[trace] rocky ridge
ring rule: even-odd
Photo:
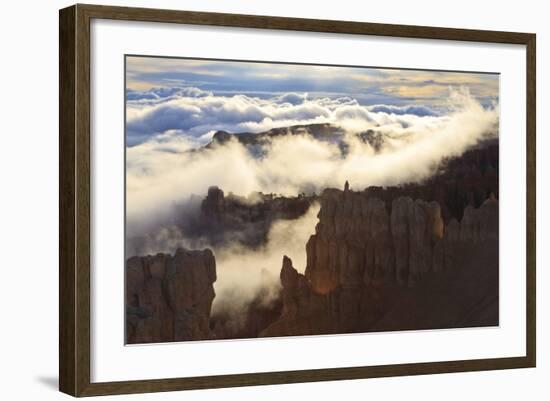
[[[368,193],[328,189],[323,194],[316,233],[310,237],[306,247],[307,263],[304,274],[299,274],[288,257],[284,257],[281,275],[283,310],[281,317],[261,333],[265,336],[293,335],[365,331],[451,327],[498,324],[498,256],[498,200],[492,195],[478,208],[467,206],[460,222],[454,219],[445,225],[437,202],[429,202],[402,197],[392,200],[390,213],[384,202]],[[413,311],[423,317],[408,321]],[[487,308],[472,312],[475,307],[485,303]],[[441,306],[452,303],[451,313]],[[414,309],[423,304],[422,310]],[[431,296],[429,302],[423,301]]]
[[[200,215],[193,231],[194,235],[206,236],[212,244],[221,244],[229,238],[232,242],[237,242],[252,248],[265,244],[269,230],[273,222],[277,220],[294,220],[304,215],[315,200],[315,196],[299,195],[295,197],[286,197],[270,194],[256,193],[247,198],[231,194],[225,195],[222,189],[212,185],[208,190],[207,195],[201,204]]]
[[[273,128],[267,131],[256,133],[247,132],[239,133],[231,133],[224,131],[218,131],[213,134],[212,141],[204,148],[209,149],[216,146],[222,145],[232,140],[235,140],[244,145],[250,147],[261,146],[266,144],[273,138],[289,135],[306,135],[318,140],[323,140],[332,142],[340,140],[344,132],[340,127],[327,123],[317,123],[313,124],[297,125],[286,127]]]

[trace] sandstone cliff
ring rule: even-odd
[[[460,222],[452,218],[446,225],[441,216],[441,209],[438,203],[399,197],[388,204],[365,191],[358,192],[327,189],[321,197],[321,206],[316,233],[310,237],[306,247],[307,263],[304,275],[298,273],[288,258],[284,257],[281,275],[283,310],[280,319],[264,330],[261,335],[269,336],[431,328],[498,324],[498,202],[492,194],[479,208],[466,207]]]
[[[212,337],[209,326],[211,306],[215,296],[213,284],[216,280],[216,264],[212,252],[208,249],[202,251],[179,248],[174,255],[158,254],[154,256],[132,257],[126,261],[126,331],[127,343],[140,343],[208,339]]]

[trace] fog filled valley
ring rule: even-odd
[[[362,332],[373,331],[498,325],[498,102],[481,102],[465,88],[449,88],[445,101],[436,106],[402,105],[364,105],[350,97],[313,97],[293,92],[269,98],[240,94],[217,95],[195,88],[167,90],[129,91],[127,95],[126,231],[126,308],[127,342],[134,343]]]

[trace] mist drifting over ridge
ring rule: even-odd
[[[323,319],[309,320],[308,313],[315,317],[330,316],[338,324],[346,321],[353,311],[365,309],[364,322],[370,322],[369,307],[385,304],[383,297],[378,299],[382,273],[392,282],[415,281],[425,255],[426,266],[441,267],[435,251],[448,227],[449,237],[463,220],[465,237],[472,220],[486,200],[494,207],[498,201],[499,74],[384,68],[198,59],[126,56],[126,252],[130,281],[137,298],[130,298],[127,319],[140,332],[138,325],[149,319],[140,309],[147,311],[151,285],[158,289],[159,300],[164,302],[174,281],[180,284],[179,293],[190,295],[184,308],[172,311],[180,327],[200,329],[201,336],[174,329],[185,338],[249,338],[265,333],[287,333],[265,329],[299,312],[296,322],[287,319],[287,329],[304,330],[303,323],[316,321],[314,333],[323,332]],[[408,255],[412,234],[422,254]],[[332,289],[329,312],[323,306],[327,289]],[[162,264],[166,270],[161,282],[154,275]],[[439,228],[435,234],[426,229],[434,218]],[[183,275],[172,277],[175,259]],[[346,332],[351,327],[346,324],[337,331]],[[446,241],[443,251],[453,251]],[[143,288],[136,277],[144,277]]]
[[[130,102],[128,106],[128,131],[140,126],[155,127],[160,132],[141,143],[127,147],[127,217],[130,223],[170,207],[173,203],[184,200],[192,194],[204,196],[209,186],[216,185],[225,191],[245,196],[253,192],[276,193],[292,197],[304,191],[318,191],[328,187],[340,187],[348,179],[357,190],[373,185],[386,186],[418,181],[429,177],[442,159],[459,155],[485,138],[498,135],[498,103],[485,108],[463,88],[449,89],[449,95],[445,102],[448,112],[438,115],[421,110],[423,115],[388,113],[391,109],[374,106],[362,106],[350,98],[307,100],[307,96],[301,97],[302,102],[289,103],[284,95],[272,101],[240,95],[232,97],[205,95],[200,91],[157,99],[151,104],[136,106]],[[329,123],[342,128],[342,142],[346,143],[349,151],[343,157],[338,144],[314,139],[308,135],[277,136],[263,144],[262,157],[257,157],[238,141],[231,141],[221,146],[215,146],[207,152],[189,152],[210,142],[214,131],[220,129],[232,132],[263,131],[275,127],[311,123]],[[375,149],[368,143],[360,140],[355,134],[371,129],[383,135],[382,147]],[[212,123],[202,116],[212,114]],[[186,113],[194,114],[190,122]],[[286,99],[281,103],[276,103],[279,98]],[[399,112],[408,110],[403,106]]]
[[[213,305],[213,312],[239,315],[262,288],[275,297],[280,285],[278,276],[282,255],[289,255],[300,272],[305,268],[305,241],[316,230],[318,205],[312,206],[307,214],[297,220],[276,222],[270,229],[267,243],[260,249],[252,250],[230,241],[222,247],[215,247],[207,241],[193,243],[169,222],[175,213],[200,213],[197,203],[189,202],[190,196],[195,195],[202,199],[210,186],[218,186],[228,193],[245,196],[258,192],[295,196],[303,192],[319,193],[326,187],[342,187],[346,179],[357,191],[369,186],[390,186],[420,181],[431,176],[443,159],[460,155],[483,139],[498,136],[498,104],[485,108],[464,88],[450,89],[444,107],[434,108],[414,106],[363,106],[349,97],[332,99],[326,98],[308,99],[307,94],[290,93],[270,99],[252,98],[244,95],[218,96],[196,89],[167,91],[162,96],[128,102],[128,130],[139,132],[160,132],[127,148],[127,228],[129,235],[140,235],[147,231],[149,239],[147,253],[165,252],[172,253],[179,246],[213,248],[217,260],[218,280],[215,284],[217,295]],[[272,128],[311,123],[328,123],[341,129],[339,143],[317,140],[309,135],[284,135],[273,137],[262,143],[261,157],[234,138],[222,144],[213,144],[207,149],[201,149],[211,141],[215,130],[261,132]],[[355,134],[372,129],[382,136],[381,146],[376,149]],[[348,146],[345,155],[341,151],[341,142]]]

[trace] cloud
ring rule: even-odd
[[[269,289],[268,298],[262,301],[269,302],[271,297],[276,296],[280,283],[279,275],[282,267],[282,256],[286,255],[291,258],[296,269],[303,273],[306,266],[306,256],[305,245],[311,235],[315,233],[315,226],[318,222],[317,215],[320,208],[319,203],[314,203],[304,215],[295,220],[278,220],[270,228],[265,246],[253,250],[239,245],[227,246],[219,250],[215,254],[219,279],[215,285],[215,290],[217,295],[213,305],[213,314],[226,312],[229,306],[232,310],[244,310],[243,306],[252,301],[260,288]]]
[[[490,133],[498,133],[498,107],[484,108],[464,90],[453,92],[448,101],[453,111],[443,116],[425,116],[376,113],[358,105],[324,106],[314,101],[296,106],[283,106],[244,97],[221,98],[213,96],[194,99],[178,105],[172,101],[144,113],[139,120],[141,129],[162,131],[169,128],[176,129],[127,149],[127,215],[132,218],[163,208],[192,194],[204,195],[209,186],[217,185],[224,190],[244,195],[257,191],[294,195],[304,191],[317,191],[328,186],[341,187],[347,179],[356,190],[372,185],[394,185],[426,178],[443,158],[460,154]],[[260,159],[236,140],[206,151],[187,152],[201,145],[205,139],[197,134],[229,126],[254,131],[261,131],[278,124],[302,123],[312,121],[328,121],[339,125],[347,134],[341,139],[348,145],[348,154],[343,158],[339,144],[314,140],[308,136],[281,136],[264,143]],[[369,144],[358,140],[354,134],[372,129],[384,136],[383,146],[375,152]],[[179,130],[197,133],[183,136]],[[194,131],[198,123],[200,130]]]
[[[156,102],[146,102],[151,100],[156,101],[160,100],[164,101],[172,99],[176,97],[202,97],[212,95],[211,92],[202,90],[194,87],[157,87],[142,91],[129,89],[126,92],[126,100],[130,102],[145,104],[153,104]]]
[[[433,108],[428,107],[423,105],[410,105],[406,106],[384,105],[377,105],[368,107],[368,110],[375,113],[382,113],[402,115],[409,114],[415,115],[420,117],[427,116],[438,116],[442,114],[441,112]]]
[[[409,114],[419,116],[436,116],[441,112],[427,106],[409,106],[403,107],[382,105],[369,107],[360,105],[356,99],[349,97],[319,97],[310,99],[307,93],[287,93],[268,98],[253,97],[241,94],[230,96],[220,96],[195,88],[158,88],[142,92],[136,91],[127,91],[127,122],[126,129],[127,145],[133,146],[160,135],[170,132],[194,138],[202,138],[203,142],[209,140],[209,133],[218,130],[233,132],[260,132],[276,127],[324,122],[339,123],[345,120],[358,120],[387,125],[388,114],[403,116]],[[404,120],[394,118],[394,122],[401,124]]]
[[[279,103],[288,103],[292,105],[297,105],[302,104],[307,100],[308,94],[306,93],[301,93],[303,94],[291,92],[290,93],[286,93],[281,95],[274,98],[274,102],[275,101]]]

